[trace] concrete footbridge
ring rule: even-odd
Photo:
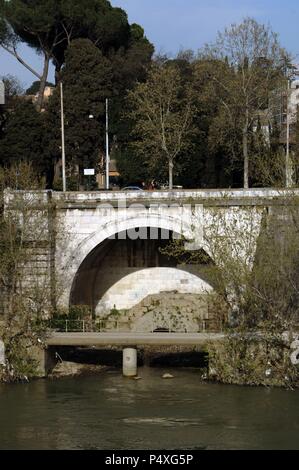
[[[97,332],[87,332],[83,333],[77,332],[68,333],[62,332],[54,332],[46,340],[47,346],[102,346],[106,345],[129,346],[152,345],[183,345],[200,346],[208,343],[206,342],[223,340],[226,335],[223,333],[140,333],[132,332],[128,333],[114,332],[107,332],[103,333]]]
[[[156,348],[163,347],[189,347],[204,351],[206,345],[211,342],[220,341],[224,339],[226,335],[223,333],[210,333],[204,332],[196,333],[172,332],[174,333],[158,332],[154,333],[130,332],[112,332],[53,332],[49,334],[46,340],[46,347],[43,360],[43,369],[48,372],[57,361],[57,357],[62,358],[55,352],[56,348],[67,347],[88,348],[118,347],[122,349],[123,353],[122,355],[123,375],[133,377],[137,375],[137,351],[139,348],[150,347]]]

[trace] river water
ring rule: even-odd
[[[122,378],[120,370],[109,370],[95,376],[54,380],[39,380],[26,384],[0,385],[0,449],[207,449],[299,449],[299,391],[221,385],[202,382],[198,370],[176,369],[158,369],[142,368],[138,371],[142,379],[136,380]],[[163,372],[171,372],[175,377],[171,379],[162,379]]]

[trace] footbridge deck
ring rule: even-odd
[[[226,335],[222,333],[139,333],[133,332],[129,333],[115,332],[74,332],[70,333],[60,332],[55,332],[50,334],[46,341],[47,346],[88,346],[117,345],[121,346],[154,345],[202,345],[210,341],[217,341],[222,340]]]

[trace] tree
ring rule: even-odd
[[[259,119],[257,125],[252,135],[251,140],[252,153],[251,151],[252,165],[251,177],[254,185],[260,187],[268,187],[266,186],[281,188],[285,186],[285,153],[280,141],[280,131],[275,121],[268,125],[269,132],[265,135],[265,128],[263,129]]]
[[[142,83],[146,80],[148,71],[150,67],[154,48],[144,35],[144,31],[138,24],[131,24],[131,38],[127,49],[122,47],[116,51],[110,51],[108,57],[111,63],[113,79],[112,82],[112,95],[109,101],[109,129],[111,145],[110,153],[112,158],[117,160],[118,169],[126,182],[140,181],[140,178],[144,180],[146,171],[144,166],[139,164],[136,152],[130,142],[132,127],[132,122],[127,112],[127,98],[128,92],[134,88],[138,82]]]
[[[140,155],[136,155],[136,150],[133,145],[127,144],[125,148],[120,150],[114,148],[113,155],[116,160],[117,164],[117,169],[121,176],[122,186],[133,185],[141,185],[142,182],[150,181],[150,173],[147,166],[147,162],[141,159]]]
[[[8,75],[1,76],[1,80],[4,82],[5,88],[5,103],[10,102],[11,99],[17,96],[23,95],[24,91],[24,90],[18,78],[12,75]]]
[[[185,252],[185,240],[172,240],[162,252],[182,264],[192,264],[193,272],[197,271],[199,276],[207,279],[217,294],[211,301],[211,310],[218,318],[225,336],[222,341],[208,344],[209,364],[215,379],[225,383],[260,385],[276,385],[290,387],[299,385],[298,367],[291,362],[292,342],[297,337],[299,313],[299,279],[298,275],[299,241],[298,235],[299,223],[299,203],[298,196],[288,191],[278,205],[272,206],[271,211],[256,207],[242,207],[242,214],[232,211],[229,215],[219,207],[211,212],[204,234],[203,247],[210,256],[204,255],[203,250]]]
[[[34,351],[44,347],[43,341],[46,335],[45,321],[56,311],[57,302],[63,286],[63,280],[55,270],[55,258],[54,254],[56,241],[61,236],[60,244],[67,243],[67,234],[64,228],[60,226],[56,214],[57,204],[53,200],[49,192],[39,190],[44,189],[45,180],[37,174],[32,164],[22,162],[7,168],[0,168],[0,337],[4,340],[7,360],[6,367],[0,369],[0,379],[23,380],[38,375],[37,362],[34,358]],[[14,191],[15,187],[23,191]]]
[[[11,0],[7,2],[2,0],[0,4],[0,45],[36,76],[40,82],[39,96],[37,102],[38,110],[42,108],[44,90],[48,75],[50,59],[52,60],[58,74],[64,61],[64,54],[73,39],[80,38],[90,38],[94,44],[106,52],[111,48],[118,49],[121,45],[129,43],[130,29],[125,12],[119,8],[113,8],[107,0],[88,0],[84,2],[71,0],[37,0],[33,2],[28,2],[24,0]],[[44,58],[43,69],[42,73],[35,70],[19,55],[17,48],[19,41],[25,42],[31,47],[35,48]]]
[[[0,142],[3,135],[6,121],[8,116],[8,112],[13,105],[14,101],[16,97],[23,93],[23,90],[19,81],[17,78],[11,75],[6,75],[1,77],[0,78],[4,82],[5,92],[5,104],[0,106]]]
[[[67,161],[70,174],[74,174],[76,168],[80,170],[77,181],[78,185],[82,179],[81,174],[83,168],[94,168],[99,164],[100,152],[104,147],[105,129],[105,99],[110,97],[112,92],[112,74],[110,62],[89,39],[79,39],[72,42],[66,53],[66,63],[61,73],[61,78],[63,83],[64,95],[65,125],[65,138]],[[60,132],[60,91],[58,86],[49,101],[46,114],[47,129],[51,129],[48,136],[50,153],[53,161],[57,161],[60,156],[61,137]]]
[[[46,174],[48,163],[46,159],[46,155],[44,143],[46,131],[44,125],[43,115],[37,112],[34,106],[31,102],[20,100],[15,100],[11,108],[6,114],[5,122],[2,131],[2,137],[0,140],[0,161],[2,166],[12,166],[20,162],[30,162],[40,174]]]
[[[141,156],[146,157],[150,167],[156,168],[168,162],[169,180],[169,189],[173,188],[173,173],[174,163],[180,153],[188,146],[193,114],[191,86],[183,83],[181,76],[177,67],[171,64],[160,66],[155,64],[150,71],[146,82],[138,84],[129,94],[129,104],[131,108],[130,117],[134,123],[133,135],[136,140],[135,146]]]
[[[257,111],[268,108],[269,92],[275,88],[281,79],[282,66],[286,53],[279,44],[277,36],[269,27],[260,24],[251,18],[246,18],[240,25],[232,24],[230,28],[226,28],[223,33],[219,33],[215,44],[206,46],[202,52],[202,56],[211,61],[211,67],[212,79],[217,88],[221,88],[223,93],[221,97],[222,111],[222,120],[240,133],[241,137],[240,145],[242,150],[243,160],[244,185],[247,189],[249,182],[249,134],[256,120]],[[220,67],[213,68],[217,60]]]
[[[0,44],[6,51],[12,55],[25,67],[39,79],[40,85],[39,95],[37,103],[38,111],[42,108],[44,90],[48,75],[50,61],[53,56],[53,50],[61,41],[61,35],[57,28],[54,19],[57,12],[57,3],[53,0],[49,2],[42,1],[30,2],[16,0],[12,0],[8,2],[2,1],[0,5],[0,20],[1,24],[0,29]],[[34,48],[44,56],[43,71],[41,73],[31,67],[18,53],[17,46],[20,41],[26,42],[29,46]]]
[[[121,48],[128,49],[132,40],[134,41],[138,28],[129,26],[126,13],[122,9],[112,7],[108,0],[87,0],[83,2],[79,0],[37,0],[30,2],[23,0],[12,0],[8,2],[1,0],[0,5],[0,45],[36,76],[40,83],[39,95],[37,102],[38,110],[42,108],[44,90],[46,85],[50,60],[54,64],[56,72],[56,81],[58,81],[61,68],[65,60],[65,52],[73,40],[81,38],[89,39],[107,56],[111,50],[116,51]],[[18,53],[17,46],[20,41],[26,43],[44,57],[43,71],[41,73],[31,67]]]
[[[193,86],[193,103],[195,110],[193,121],[193,125],[194,131],[192,135],[192,144],[181,160],[184,164],[182,171],[181,180],[185,187],[226,187],[231,184],[231,179],[228,152],[223,145],[215,145],[215,140],[212,136],[213,124],[216,118],[219,114],[220,100],[222,90],[216,89],[212,79],[213,70],[211,66],[211,62],[197,58],[188,65],[192,72],[184,74],[185,79],[188,83],[192,78]],[[216,132],[216,142],[218,142],[218,135]]]
[[[44,273],[37,276],[32,270],[32,249],[33,243],[29,241],[34,233],[37,248],[39,242],[44,241],[47,224],[47,204],[37,204],[28,198],[24,198],[16,196],[14,202],[14,210],[9,211],[6,205],[8,188],[15,188],[17,184],[20,190],[35,190],[43,187],[43,183],[36,175],[31,165],[26,163],[21,163],[8,169],[0,168],[0,289],[0,305],[1,327],[0,334],[5,343],[7,357],[9,362],[8,369],[9,375],[15,379],[21,379],[35,372],[35,363],[29,353],[28,346],[32,346],[37,343],[37,337],[29,325],[42,316],[49,298],[48,291],[49,285]],[[30,289],[28,281],[30,276]]]

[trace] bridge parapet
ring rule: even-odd
[[[53,192],[53,200],[59,202],[61,206],[67,208],[77,206],[81,208],[94,206],[100,203],[108,203],[114,206],[118,204],[122,207],[136,202],[146,205],[162,202],[169,204],[173,203],[186,204],[223,205],[221,206],[242,205],[256,205],[275,204],[280,203],[287,198],[294,197],[299,197],[299,188],[287,189],[257,188],[249,189],[207,189],[185,190],[175,190],[171,191],[167,190],[142,191],[104,191],[82,192]]]

